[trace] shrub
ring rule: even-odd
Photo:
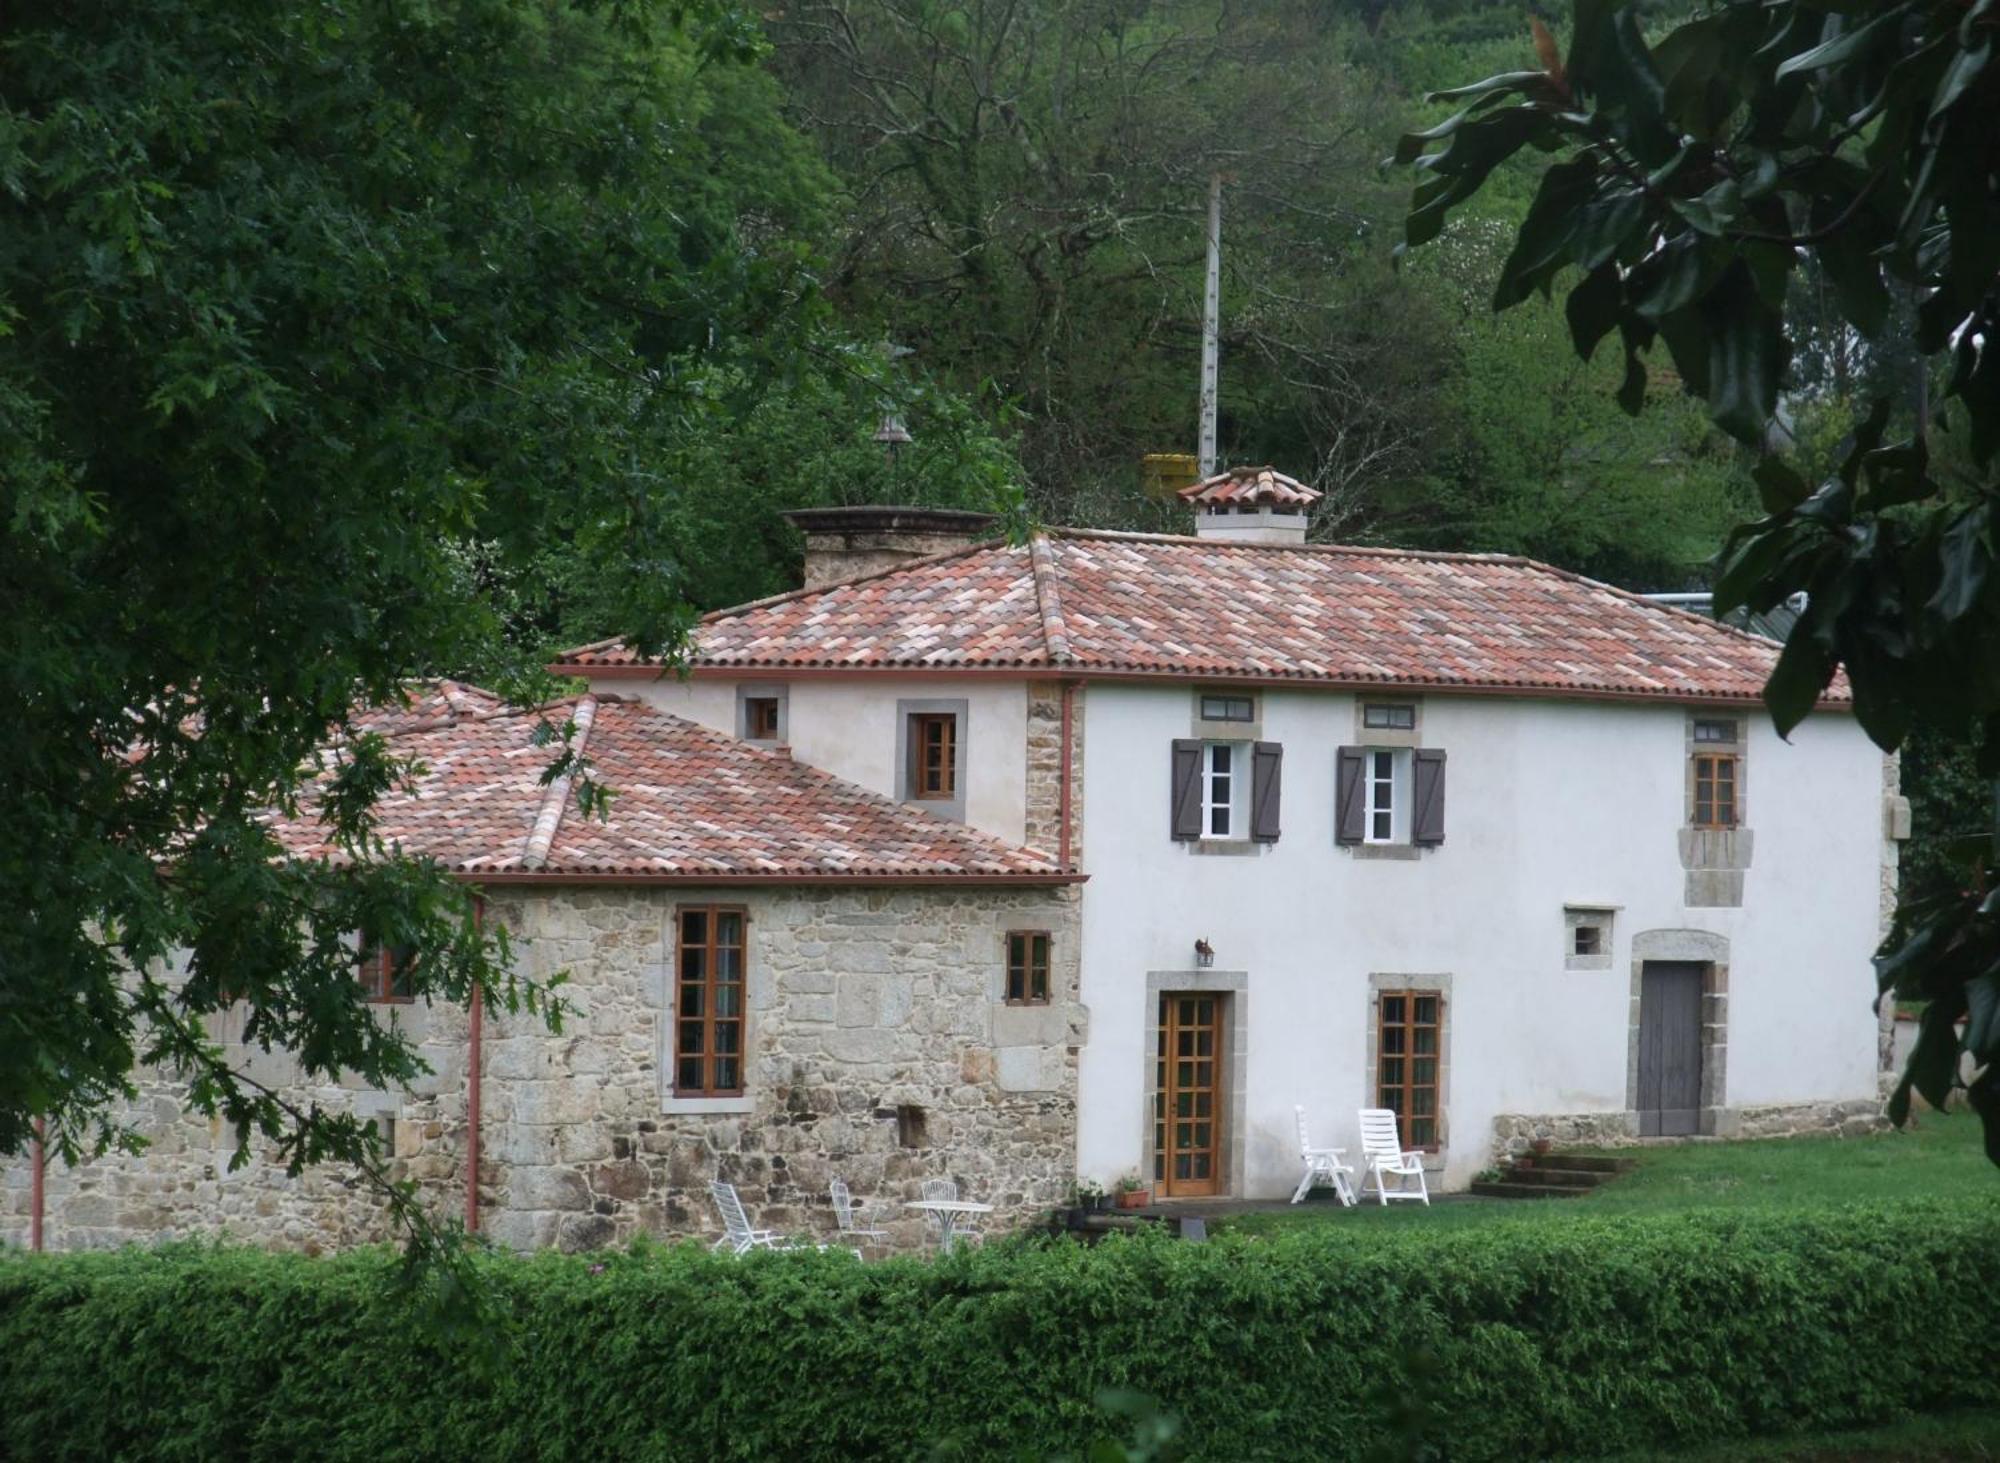
[[[690,1246],[482,1262],[506,1316],[506,1361],[488,1375],[468,1366],[461,1345],[416,1328],[393,1286],[398,1260],[380,1251],[320,1260],[210,1247],[0,1259],[0,1454],[48,1459],[138,1455],[159,1458],[982,1458],[1072,1451],[1117,1429],[1093,1404],[1104,1388],[1146,1392],[1180,1418],[1191,1458],[1351,1458],[1423,1438],[1453,1460],[1605,1453],[1736,1435],[1863,1425],[1921,1409],[2000,1404],[2000,1204],[1909,1201],[1793,1215],[1549,1216],[1548,1222],[1444,1231],[1313,1228],[1192,1246],[1154,1236],[1085,1247],[1036,1243],[864,1266],[842,1253],[714,1258]]]

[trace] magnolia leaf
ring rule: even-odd
[[[1993,557],[1989,540],[1990,516],[1988,505],[1981,503],[1962,512],[1945,533],[1939,548],[1942,576],[1928,607],[1947,622],[1959,621],[1981,601]]]
[[[1893,39],[1893,28],[1898,27],[1908,6],[1899,3],[1857,29],[1849,30],[1847,18],[1836,14],[1827,16],[1822,34],[1832,30],[1833,36],[1818,45],[1791,57],[1776,69],[1773,79],[1782,80],[1788,76],[1840,65],[1858,56],[1882,39]]]
[[[1709,336],[1708,400],[1713,418],[1726,431],[1744,442],[1759,443],[1776,407],[1778,384],[1787,354],[1780,317],[1755,288],[1747,267],[1739,261],[1728,269],[1704,301],[1701,311]]]
[[[1968,1019],[1963,1038],[1964,1049],[1983,1065],[2000,1059],[2000,975],[1990,971],[1973,978],[1965,983]]]
[[[1814,640],[1802,620],[1792,630],[1764,689],[1762,698],[1770,711],[1779,734],[1786,737],[1813,710],[1837,668],[1836,662]]]
[[[1811,490],[1806,481],[1780,458],[1769,456],[1760,459],[1752,470],[1752,475],[1759,488],[1760,500],[1767,511],[1776,514],[1797,506],[1809,496]]]
[[[1576,351],[1582,359],[1589,360],[1603,337],[1617,325],[1622,302],[1619,276],[1615,267],[1607,263],[1591,270],[1584,280],[1571,290],[1565,302],[1565,315]]]

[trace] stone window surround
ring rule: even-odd
[[[916,698],[897,700],[895,718],[895,784],[898,802],[948,820],[963,823],[966,819],[969,728],[969,699]],[[910,717],[922,714],[946,714],[956,717],[954,745],[954,796],[949,799],[918,799],[911,794],[910,737]]]
[[[1363,694],[1354,698],[1354,746],[1365,749],[1403,750],[1423,747],[1423,701],[1421,697],[1401,694],[1372,696]],[[1411,842],[1373,843],[1365,839],[1360,843],[1335,845],[1354,859],[1382,861],[1419,861],[1430,849]],[[1412,707],[1415,723],[1408,730],[1365,726],[1365,707],[1370,704],[1392,704]],[[1407,800],[1412,795],[1414,776],[1406,771],[1402,779],[1401,790]],[[1364,781],[1370,772],[1364,761]]]
[[[1195,686],[1190,701],[1190,738],[1208,741],[1256,741],[1264,739],[1262,724],[1263,700],[1262,693],[1254,688],[1224,685]],[[1222,696],[1248,698],[1252,703],[1252,717],[1248,720],[1213,720],[1202,717],[1202,703],[1204,696]]]
[[[1726,1075],[1730,946],[1725,936],[1695,929],[1657,929],[1635,933],[1632,938],[1626,1101],[1627,1118],[1633,1135],[1640,1132],[1638,1100],[1641,991],[1644,966],[1649,962],[1680,962],[1702,965],[1702,1042],[1698,1134],[1727,1137],[1735,1127],[1733,1115],[1726,1110]]]
[[[1564,905],[1564,950],[1565,970],[1572,971],[1608,970],[1613,969],[1616,917],[1622,906],[1615,904],[1571,901]],[[1600,947],[1596,954],[1577,954],[1575,948],[1575,931],[1579,926],[1595,924],[1601,928]]]
[[[662,952],[656,1055],[662,1114],[706,1115],[749,1114],[756,1110],[756,1096],[752,1088],[755,1070],[754,1056],[759,1015],[768,1006],[771,994],[769,982],[761,977],[762,962],[756,958],[756,929],[751,910],[740,904],[696,898],[674,901],[663,908],[664,922],[660,935]],[[673,1089],[678,976],[678,929],[683,909],[711,909],[719,906],[740,909],[744,919],[745,1003],[741,1043],[745,1091],[732,1097],[678,1096]]]
[[[789,686],[784,682],[759,681],[736,684],[735,693],[735,725],[738,738],[753,745],[767,747],[789,745]],[[775,740],[753,739],[748,734],[749,726],[746,702],[752,698],[777,700],[777,735]]]
[[[1221,1176],[1226,1186],[1219,1194],[1188,1199],[1194,1203],[1244,1193],[1246,1142],[1248,1016],[1248,972],[1239,970],[1197,969],[1147,971],[1144,1011],[1143,1076],[1138,1170],[1150,1186],[1158,1181],[1153,1179],[1155,1071],[1160,996],[1170,993],[1200,993],[1221,996],[1223,1082],[1226,1093],[1222,1127]],[[1154,1201],[1180,1202],[1155,1192]]]
[[[1451,1039],[1454,1023],[1451,1012],[1452,977],[1450,973],[1410,973],[1370,972],[1368,978],[1368,1007],[1365,1031],[1362,1108],[1377,1108],[1377,1069],[1380,1026],[1380,1000],[1383,993],[1407,991],[1436,992],[1440,999],[1439,1070],[1438,1077],[1438,1141],[1435,1149],[1424,1152],[1423,1165],[1428,1175],[1441,1174],[1448,1158],[1450,1139],[1450,1081],[1452,1076]]]
[[[1742,907],[1746,874],[1752,863],[1755,835],[1747,825],[1750,715],[1740,708],[1689,707],[1684,720],[1684,810],[1677,843],[1685,878],[1684,904],[1690,907]],[[1735,759],[1736,825],[1725,829],[1695,828],[1695,755],[1719,751],[1733,752]],[[1695,724],[1708,721],[1729,721],[1736,727],[1735,743],[1696,742]]]

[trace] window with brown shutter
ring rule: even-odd
[[[365,949],[360,955],[357,972],[363,1000],[372,1003],[407,1003],[415,997],[412,976],[415,957],[415,951],[409,946],[385,946]]]
[[[1694,756],[1694,799],[1693,826],[1705,829],[1732,829],[1738,826],[1737,757],[1730,755],[1705,753]]]
[[[1440,992],[1419,990],[1382,991],[1378,1002],[1377,1105],[1397,1113],[1401,1141],[1407,1149],[1435,1150],[1439,1146],[1441,1109],[1439,1101],[1443,999]]]
[[[1050,999],[1050,934],[1042,931],[1011,931],[1007,935],[1006,1003],[1012,1005],[1046,1005]]]
[[[678,909],[675,995],[674,1096],[681,1097],[737,1096],[743,1092],[746,995],[746,911],[736,906],[686,906]]]
[[[956,759],[957,717],[951,714],[917,713],[909,717],[910,735],[909,763],[911,784],[910,797],[920,800],[952,801],[956,796]]]

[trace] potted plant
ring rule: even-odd
[[[1150,1188],[1134,1173],[1129,1173],[1119,1179],[1117,1186],[1117,1201],[1119,1209],[1135,1209],[1143,1207],[1151,1201]]]
[[[1094,1180],[1082,1179],[1075,1185],[1072,1203],[1067,1212],[1067,1226],[1073,1230],[1080,1230],[1086,1227],[1088,1215],[1103,1206],[1104,1192]]]
[[[1546,1156],[1550,1152],[1553,1145],[1552,1140],[1546,1137],[1535,1137],[1530,1144],[1531,1151],[1538,1157]]]

